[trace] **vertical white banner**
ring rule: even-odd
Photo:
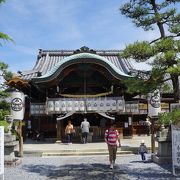
[[[25,106],[25,97],[23,93],[21,92],[12,92],[11,95],[11,114],[13,119],[19,120],[23,120],[24,116]]]
[[[4,177],[4,127],[2,126],[0,126],[0,176]]]
[[[148,96],[148,114],[150,117],[157,116],[159,115],[157,114],[161,112],[161,105],[160,96],[160,92],[159,90],[155,90],[153,93],[149,93]]]
[[[172,135],[172,160],[173,164],[172,162],[173,166],[173,175],[180,175],[180,132],[180,128],[173,125],[171,125]],[[179,173],[177,173],[178,171]],[[177,169],[177,172],[176,171]]]

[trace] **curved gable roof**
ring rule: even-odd
[[[76,54],[66,57],[63,59],[43,75],[39,77],[32,78],[33,81],[37,83],[40,83],[50,81],[55,78],[60,74],[62,70],[72,64],[81,63],[91,63],[98,64],[104,67],[109,70],[110,73],[114,76],[119,79],[126,77],[131,77],[127,74],[125,74],[125,73],[106,58],[102,56],[96,54],[86,53],[78,53],[80,54]]]

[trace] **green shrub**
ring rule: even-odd
[[[8,128],[9,124],[7,121],[0,121],[0,126],[4,126],[4,132],[7,133],[8,132]]]
[[[167,113],[167,112],[160,114],[159,114],[158,118],[158,122],[159,124],[170,125],[171,123],[175,125],[178,125],[176,124],[180,123],[180,109],[175,109],[177,110],[173,110],[172,112]]]

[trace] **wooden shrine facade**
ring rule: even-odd
[[[10,80],[7,84],[25,93],[26,95],[25,119],[26,125],[26,132],[28,129],[45,133],[45,138],[55,138],[59,140],[65,140],[64,129],[68,120],[71,120],[78,132],[80,124],[84,117],[86,117],[90,123],[92,128],[94,140],[102,140],[104,137],[104,132],[112,120],[116,122],[121,135],[131,136],[134,134],[141,134],[145,133],[144,121],[147,116],[147,100],[142,98],[134,99],[139,94],[130,94],[126,93],[126,88],[123,82],[124,79],[132,77],[131,74],[137,71],[133,66],[130,61],[118,58],[120,51],[114,50],[94,50],[86,47],[83,47],[77,50],[39,50],[36,63],[32,70],[24,71],[20,72]],[[169,111],[170,108],[169,99],[162,104],[164,111]]]

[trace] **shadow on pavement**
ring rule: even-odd
[[[121,169],[124,170],[126,171],[124,172],[128,172],[130,178],[131,177],[136,177],[138,179],[156,179],[161,180],[159,179],[166,180],[174,180],[177,178],[173,176],[171,169],[172,169],[170,164],[159,165],[157,164],[154,166],[152,161],[148,161],[144,162],[140,161],[132,161],[127,165],[123,165]],[[133,163],[137,164],[136,168],[135,169]],[[139,166],[144,165],[143,169],[142,171],[142,166],[140,169]],[[146,166],[147,163],[147,168]],[[150,165],[152,164],[153,166]]]
[[[84,164],[80,164],[76,165],[72,164],[61,166],[41,165],[35,165],[31,164],[29,165],[25,165],[23,168],[24,170],[29,172],[38,173],[40,177],[41,176],[45,176],[49,179],[57,179],[80,180],[88,179],[89,180],[93,179],[100,180],[120,180],[118,179],[128,180],[128,176],[125,172],[117,168],[116,166],[112,171],[109,167],[109,165],[101,164],[87,164],[89,165]]]

